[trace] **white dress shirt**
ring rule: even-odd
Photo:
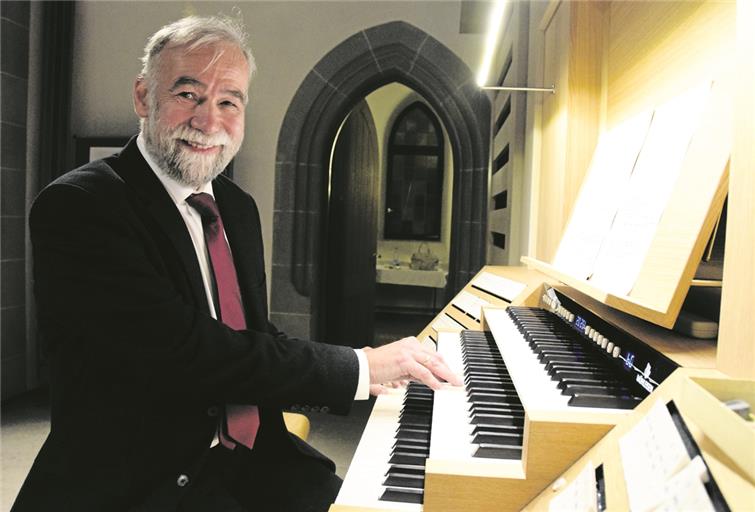
[[[145,160],[162,184],[170,196],[184,221],[193,243],[199,264],[206,294],[210,313],[213,318],[217,318],[213,298],[210,264],[204,234],[201,216],[197,211],[186,202],[186,198],[195,193],[207,193],[214,197],[212,183],[208,183],[199,189],[195,189],[189,186],[180,183],[171,177],[158,166],[151,158],[147,150],[143,135],[140,133],[137,138],[137,146]],[[369,368],[366,356],[363,350],[355,349],[359,364],[359,373],[358,384],[354,400],[363,400],[369,398]]]

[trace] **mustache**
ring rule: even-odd
[[[172,136],[176,139],[180,139],[192,143],[207,146],[228,146],[231,142],[230,136],[224,131],[210,135],[205,134],[200,131],[187,126],[180,126],[173,132]]]

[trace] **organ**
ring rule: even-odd
[[[694,285],[695,268],[727,192],[730,200],[741,194],[753,201],[753,186],[735,190],[729,183],[751,183],[741,162],[752,164],[751,152],[721,168],[697,166],[675,184],[648,254],[639,271],[642,284],[625,293],[613,293],[554,265],[553,258],[579,194],[573,183],[582,183],[600,134],[708,76],[720,80],[723,63],[742,65],[744,79],[752,80],[752,62],[735,53],[753,58],[753,42],[734,42],[734,25],[752,17],[752,6],[730,2],[552,2],[527,24],[540,38],[530,36],[530,52],[541,51],[557,63],[539,78],[555,77],[556,95],[532,99],[540,119],[526,136],[537,139],[540,186],[533,186],[529,268],[510,266],[501,251],[491,250],[492,265],[483,268],[418,336],[435,342],[449,363],[466,376],[464,388],[447,387],[433,394],[430,423],[425,416],[418,430],[430,440],[394,445],[400,419],[416,401],[398,390],[378,399],[332,512],[379,510],[447,511],[684,509],[682,497],[696,496],[695,506],[734,510],[755,508],[755,432],[752,422],[733,413],[723,402],[738,398],[755,405],[753,341],[743,310],[753,312],[753,233],[742,207],[730,207],[726,241],[736,238],[737,255],[728,251],[721,317],[721,333],[716,343],[689,338],[669,330],[689,287]],[[735,102],[731,153],[741,155],[747,125],[736,112],[753,102],[736,82],[726,97]],[[389,459],[409,446],[412,456],[399,479]],[[498,110],[517,111],[518,97],[495,98],[494,124],[498,122]],[[673,468],[652,465],[653,454],[668,447]],[[493,160],[503,148],[513,155],[516,135],[508,143],[495,141]],[[491,227],[501,234],[500,214],[491,212]],[[500,193],[502,179],[493,175],[493,194]],[[650,432],[664,432],[657,447]]]

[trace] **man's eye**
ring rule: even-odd
[[[192,92],[185,91],[183,92],[179,92],[177,95],[182,98],[192,100],[196,100],[196,95]]]
[[[226,100],[221,102],[221,106],[227,108],[234,108],[234,109],[238,108],[238,107],[235,102],[228,100]]]

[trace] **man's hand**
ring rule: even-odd
[[[371,394],[380,394],[384,387],[400,381],[417,380],[436,390],[442,385],[439,379],[446,381],[454,385],[462,385],[461,379],[450,370],[441,356],[434,349],[419,343],[415,337],[408,337],[387,345],[372,349],[366,347],[365,352],[369,365]]]

